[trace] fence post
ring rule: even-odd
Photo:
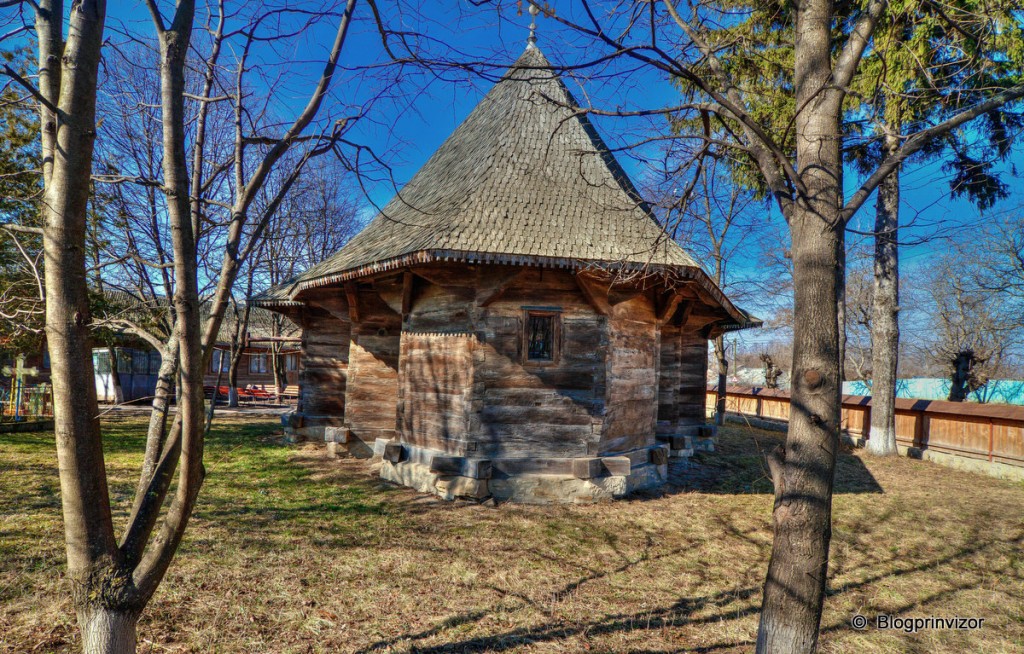
[[[994,460],[994,419],[990,419],[989,422],[990,429],[989,430],[989,439],[988,456],[988,460],[991,464]]]

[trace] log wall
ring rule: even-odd
[[[398,366],[402,318],[383,302],[376,291],[364,288],[358,291],[358,321],[353,322],[349,350],[348,382],[346,392],[345,426],[349,428],[352,436],[369,445],[377,438],[391,438],[395,437],[398,394]]]
[[[299,375],[300,393],[297,410],[304,415],[337,417],[339,422],[345,414],[345,401],[349,360],[350,324],[324,310],[311,307],[304,314],[301,346],[302,352]]]
[[[687,425],[703,423],[702,394],[707,342],[693,329],[658,325],[654,291],[613,290],[581,282],[569,271],[508,266],[433,266],[397,272],[354,284],[316,290],[305,318],[301,412],[343,417],[351,438],[368,445],[378,438],[395,438],[417,447],[464,456],[500,459],[539,459],[613,455],[652,446],[656,430],[674,434]],[[556,357],[550,362],[526,361],[524,327],[529,311],[542,310],[556,315]]]
[[[613,306],[608,322],[609,342],[606,360],[606,410],[600,454],[609,454],[649,446],[654,442],[659,404],[659,387],[658,370],[660,363],[659,351],[661,343],[652,300],[643,294]]]
[[[690,433],[697,427],[706,424],[704,405],[707,380],[708,352],[708,339],[694,330],[684,328],[680,335],[680,343],[681,357],[678,395],[676,399],[678,410],[677,433]]]
[[[427,333],[404,331],[401,336],[397,417],[401,442],[464,456],[470,433],[470,415],[472,411],[475,335],[470,333],[455,334]]]
[[[494,458],[586,456],[597,452],[603,420],[605,386],[606,320],[590,306],[571,275],[565,271],[539,270],[502,271],[498,269],[481,271],[478,295],[489,297],[509,272],[517,274],[499,298],[476,311],[475,320],[481,343],[475,366],[473,433],[483,454]],[[557,360],[551,364],[524,361],[523,330],[527,307],[554,309],[558,311],[560,328]]]

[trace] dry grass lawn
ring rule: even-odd
[[[219,423],[207,449],[208,479],[181,552],[139,626],[140,652],[743,652],[751,650],[770,541],[770,489],[760,457],[781,435],[743,428],[725,429],[718,453],[698,455],[699,465],[663,493],[604,505],[541,507],[446,504],[374,480],[363,461],[327,461],[320,446],[286,446],[274,425],[261,421]],[[858,452],[842,454],[838,471],[828,598],[822,623],[823,652],[1024,652],[1024,486],[907,459],[878,460]],[[72,652],[79,646],[66,581],[53,435],[0,435],[0,652]],[[111,491],[123,521],[141,451],[141,421],[106,424]],[[855,631],[848,625],[852,615],[974,616],[986,619],[979,631]]]

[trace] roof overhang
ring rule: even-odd
[[[695,284],[714,304],[718,304],[732,320],[716,322],[717,329],[723,332],[758,327],[764,324],[732,303],[705,271],[696,266],[681,266],[628,261],[616,262],[497,253],[488,253],[435,249],[418,251],[327,275],[301,280],[271,289],[272,297],[256,297],[250,301],[256,306],[285,309],[304,306],[301,295],[305,291],[404,269],[412,266],[436,263],[490,264],[564,269],[576,272],[598,272],[615,276],[654,278],[670,287],[686,284]]]

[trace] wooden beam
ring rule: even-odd
[[[658,297],[658,306],[657,321],[659,326],[664,325],[673,318],[682,298],[680,294],[670,290],[668,293]]]
[[[686,325],[693,310],[696,304],[694,301],[687,301],[677,309],[678,323],[681,327]]]
[[[345,292],[348,303],[349,315],[350,320],[354,323],[359,322],[358,288],[355,282],[350,281],[345,283]]]
[[[403,273],[402,280],[403,286],[401,312],[403,319],[408,315],[411,310],[414,292],[415,278],[411,271],[407,271]]]
[[[486,307],[501,298],[509,289],[515,281],[521,277],[525,270],[519,270],[511,271],[499,280],[495,287],[489,289],[479,302],[479,306]]]
[[[608,295],[608,288],[601,289],[595,281],[580,273],[575,273],[574,278],[581,293],[590,305],[601,315],[609,316],[611,309],[607,299]]]
[[[608,301],[611,307],[634,299],[644,294],[642,289],[632,287],[620,288],[610,288],[608,292]]]

